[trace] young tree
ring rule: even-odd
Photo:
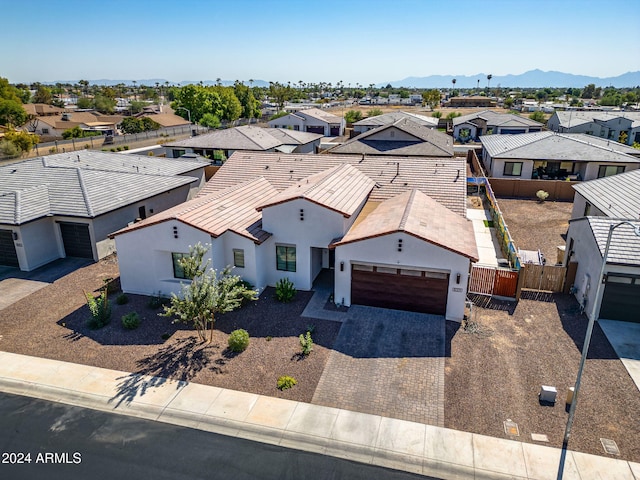
[[[52,103],[52,94],[51,89],[47,87],[39,84],[33,98],[33,103],[37,103],[50,104]]]
[[[546,121],[546,117],[543,112],[538,110],[534,112],[529,115],[529,118],[533,120],[541,123],[545,123]]]
[[[427,105],[433,109],[439,105],[441,97],[440,98],[440,93],[437,89],[432,89],[422,93],[423,102]]]
[[[370,109],[367,113],[367,117],[369,118],[381,115],[383,114],[383,111],[381,109],[377,108],[372,108],[374,109]]]
[[[8,141],[14,144],[22,153],[26,153],[30,151],[39,141],[39,136],[34,134],[23,131],[10,130],[5,133],[4,138]]]
[[[231,275],[231,267],[227,267],[220,273],[209,268],[210,260],[205,261],[204,257],[208,251],[208,246],[199,243],[190,248],[189,256],[179,260],[179,264],[183,269],[185,276],[190,279],[190,283],[182,285],[181,296],[172,294],[170,306],[164,306],[164,312],[160,315],[168,317],[175,317],[173,321],[183,323],[192,324],[196,330],[201,341],[208,343],[212,341],[216,314],[233,311],[241,306],[244,300],[257,300],[257,292],[246,287],[238,275]],[[210,332],[207,340],[207,331]]]
[[[346,122],[350,124],[354,123],[363,119],[362,112],[361,112],[357,110],[350,110],[346,112],[344,117]]]
[[[220,119],[216,116],[211,113],[205,113],[200,120],[199,123],[201,125],[208,128],[213,128],[218,129],[221,125]]]

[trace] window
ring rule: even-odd
[[[47,128],[42,128],[42,133],[45,134],[49,134],[49,129]]]
[[[606,165],[601,165],[599,168],[598,174],[598,178],[600,178],[618,174],[624,172],[625,168],[624,166]]]
[[[184,253],[172,253],[172,257],[173,267],[174,278],[183,279],[187,279],[183,268],[178,261],[183,258],[188,258],[190,254]]]
[[[284,271],[292,272],[296,272],[296,246],[290,246],[276,245],[276,254],[277,270]]]
[[[233,249],[233,258],[234,266],[238,268],[245,268],[244,250],[240,249]]]
[[[521,175],[522,167],[522,162],[505,162],[504,166],[504,170],[503,174],[506,176],[519,176]]]

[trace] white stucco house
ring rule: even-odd
[[[269,128],[279,128],[290,129],[298,131],[320,134],[326,137],[335,137],[343,135],[346,124],[345,119],[326,111],[315,108],[309,108],[277,118],[268,122]]]
[[[282,152],[287,153],[316,153],[320,144],[321,134],[278,128],[264,128],[253,126],[242,126],[226,129],[218,130],[179,141],[171,142],[164,144],[168,157],[177,158],[185,154],[193,153],[211,158],[215,160],[225,160],[236,151]]]
[[[550,130],[561,133],[583,133],[609,140],[620,141],[620,137],[622,133],[626,133],[626,144],[631,145],[635,142],[640,143],[640,112],[612,111],[557,111],[548,119],[547,126]]]
[[[465,217],[465,183],[458,173],[464,170],[464,158],[417,159],[396,157],[390,164],[388,157],[355,157],[335,155],[303,155],[238,153],[232,155],[194,199],[114,233],[124,291],[148,295],[178,293],[184,278],[177,262],[197,242],[210,245],[209,256],[213,268],[220,269],[233,264],[237,273],[261,290],[283,278],[289,278],[299,290],[310,290],[321,269],[333,269],[335,281],[334,301],[348,306],[355,303],[441,314],[451,320],[462,320],[470,266],[478,257],[472,225]]]
[[[598,302],[596,317],[601,319],[622,320],[640,322],[640,236],[636,235],[633,227],[640,228],[640,169],[629,172],[574,185],[575,193],[574,204],[567,237],[567,248],[565,256],[565,264],[574,263],[576,268],[574,287],[574,294],[590,317],[594,302]],[[605,271],[604,286],[600,298],[596,298],[596,292],[610,225],[618,225],[613,232]]]
[[[564,134],[547,131],[542,132],[514,135],[486,135],[479,138],[482,144],[482,159],[489,176],[494,178],[529,179],[556,179],[589,180],[617,174],[640,168],[640,151],[610,140],[604,140],[584,134]]]
[[[19,268],[24,271],[29,271],[57,259],[69,256],[97,260],[115,251],[113,241],[108,238],[108,234],[133,222],[188,200],[204,184],[204,163],[190,160],[175,160],[88,151],[52,155],[0,166],[0,265]]]

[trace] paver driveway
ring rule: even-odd
[[[315,392],[312,403],[439,426],[444,426],[444,383],[445,319],[439,316],[359,306],[351,306]]]

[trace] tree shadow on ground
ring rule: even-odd
[[[137,370],[128,375],[119,378],[118,393],[109,401],[115,401],[117,407],[124,402],[130,403],[136,399],[145,395],[150,388],[157,387],[169,381],[176,381],[176,389],[182,388],[202,370],[208,368],[214,371],[219,371],[229,358],[233,356],[223,351],[222,358],[214,361],[209,354],[214,349],[219,348],[219,345],[207,345],[200,343],[196,336],[178,340],[161,348],[155,353],[137,361]]]

